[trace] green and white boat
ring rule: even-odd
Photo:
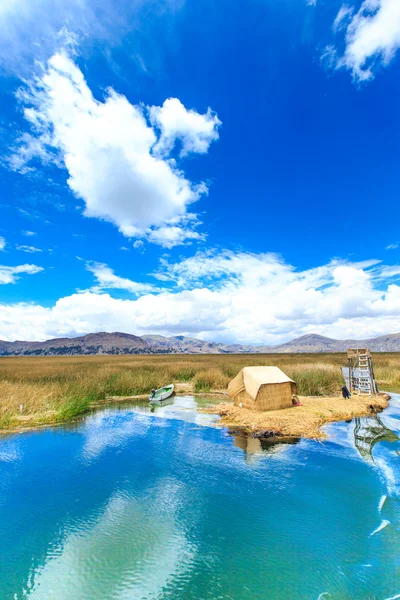
[[[153,390],[149,398],[150,403],[155,403],[160,402],[167,399],[168,398],[173,395],[174,391],[174,384],[171,384],[156,390]]]

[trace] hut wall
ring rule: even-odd
[[[244,390],[238,393],[234,398],[235,407],[242,403],[243,408],[251,410],[259,410],[261,411],[274,410],[286,408],[293,406],[292,401],[292,395],[296,393],[296,384],[289,382],[273,384],[265,384],[261,386],[255,400]]]
[[[229,382],[228,387],[228,394],[231,399],[236,399],[237,395],[245,391],[245,387],[243,374],[243,370],[241,370],[235,378]]]
[[[292,400],[293,388],[296,389],[291,382],[284,382],[286,383],[265,384],[261,385],[254,404],[254,408],[261,411],[283,409],[293,406]]]
[[[255,410],[256,408],[254,399],[244,390],[240,392],[234,397],[234,405],[237,406],[241,403],[244,408],[251,410]]]

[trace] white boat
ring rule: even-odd
[[[170,384],[166,386],[165,386],[154,391],[152,393],[149,397],[149,399],[151,403],[155,403],[160,402],[170,397],[174,392],[174,384]]]

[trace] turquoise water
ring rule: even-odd
[[[322,443],[309,441],[263,448],[258,441],[231,437],[225,431],[211,426],[210,417],[196,413],[194,399],[189,397],[151,413],[147,407],[116,407],[92,414],[74,426],[13,435],[0,440],[0,600],[38,599],[77,600],[200,600],[204,599],[262,600],[288,599],[381,600],[400,597],[400,440],[400,395],[381,416],[328,426],[329,441]]]

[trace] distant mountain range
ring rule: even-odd
[[[208,342],[185,336],[164,337],[159,335],[153,335],[137,336],[118,332],[112,333],[101,332],[73,338],[57,338],[41,342],[16,341],[12,342],[0,341],[0,356],[18,356],[91,355],[148,354],[209,354],[250,353],[306,353],[341,352],[350,347],[366,347],[375,352],[400,352],[400,333],[390,334],[365,340],[337,340],[315,334],[308,334],[281,345],[271,346],[261,346]]]

